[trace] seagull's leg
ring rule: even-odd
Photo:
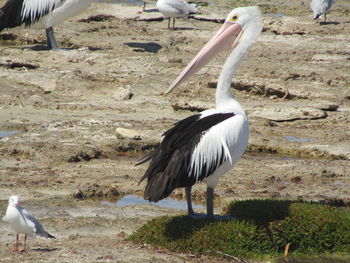
[[[175,16],[173,19],[173,30],[175,30]]]
[[[206,199],[207,207],[207,217],[210,218],[214,218],[213,207],[214,188],[210,187],[207,187],[207,195]]]
[[[10,251],[12,252],[17,252],[18,251],[18,247],[19,235],[20,234],[16,233],[16,241],[15,246],[13,250]]]
[[[326,12],[325,15],[324,13],[325,17],[324,21],[326,24]]]
[[[144,2],[143,7],[143,11],[142,9],[143,13],[145,10],[146,2]]]
[[[54,32],[52,27],[50,27],[46,29],[47,43],[48,49],[58,49],[57,43],[54,35]]]
[[[21,248],[20,252],[22,252],[26,251],[26,246],[27,234],[25,234],[23,244],[22,250]]]
[[[171,18],[169,16],[168,21],[168,29],[170,29],[170,20]]]
[[[26,235],[25,233],[24,242],[23,251],[27,250],[26,249],[27,233]]]
[[[192,206],[191,195],[191,188],[193,187],[185,187],[186,198],[187,202],[188,210],[188,214],[189,216],[193,216],[194,215],[194,211]]]

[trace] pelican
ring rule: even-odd
[[[337,0],[312,0],[312,1],[310,4],[310,8],[312,9],[314,17],[314,20],[319,19],[324,13],[325,17],[325,22],[326,20],[326,13],[332,6],[335,2]]]
[[[164,133],[164,137],[159,147],[138,162],[140,164],[150,160],[150,164],[140,182],[147,178],[147,183],[144,193],[144,199],[156,202],[170,195],[175,188],[185,188],[189,216],[196,218],[202,216],[194,214],[191,198],[191,187],[196,183],[204,180],[207,185],[207,217],[214,218],[213,203],[214,188],[220,177],[228,171],[241,157],[248,143],[249,134],[248,119],[243,109],[231,92],[231,82],[238,66],[251,45],[255,42],[262,30],[261,13],[259,7],[240,7],[231,11],[220,29],[187,66],[170,86],[166,93],[170,91],[204,66],[217,54],[224,50],[233,49],[226,60],[219,77],[216,92],[216,108],[207,110],[184,119],[178,122],[171,128]]]
[[[185,1],[181,0],[158,0],[156,4],[157,7],[160,12],[166,17],[168,17],[168,27],[170,30],[170,21],[172,17],[173,19],[173,30],[175,27],[175,18],[179,18],[178,17],[187,19],[190,14],[194,14],[198,11],[195,5],[186,3]]]
[[[23,24],[27,27],[31,26],[35,28],[46,28],[47,45],[48,49],[57,49],[58,47],[54,34],[53,27],[59,23],[73,16],[87,8],[87,6],[95,0],[8,0],[0,9],[0,32],[6,28],[11,28],[23,25]]]
[[[17,196],[12,196],[9,198],[9,202],[5,216],[3,217],[3,221],[9,223],[11,228],[16,232],[16,241],[15,248],[11,251],[15,252],[19,251],[18,249],[19,233],[25,234],[23,247],[22,251],[26,250],[26,241],[28,235],[33,238],[37,235],[48,238],[54,239],[55,237],[48,233],[43,227],[37,219],[28,211],[23,207],[19,205],[20,198]]]

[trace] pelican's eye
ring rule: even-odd
[[[234,22],[238,20],[238,16],[239,15],[235,14],[231,17],[230,21]]]

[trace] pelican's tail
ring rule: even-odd
[[[12,1],[8,0],[0,9],[0,32],[6,28],[11,28],[16,27],[22,25],[24,21],[23,21],[21,17],[21,13],[23,5],[23,0],[14,0]]]
[[[54,239],[56,239],[54,236],[48,233],[48,234],[47,238]]]

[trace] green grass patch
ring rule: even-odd
[[[173,217],[167,216],[156,218],[148,222],[129,237],[136,243],[146,243],[158,247],[164,247],[171,250],[180,252],[207,253],[217,256],[228,255],[243,258],[257,258],[276,257],[284,252],[286,244],[290,243],[289,252],[290,256],[311,255],[328,255],[332,254],[349,255],[350,251],[350,212],[348,208],[308,202],[283,200],[247,200],[231,202],[226,209],[230,215],[234,216],[235,220],[225,221],[213,220],[194,220],[187,216],[177,216]]]

